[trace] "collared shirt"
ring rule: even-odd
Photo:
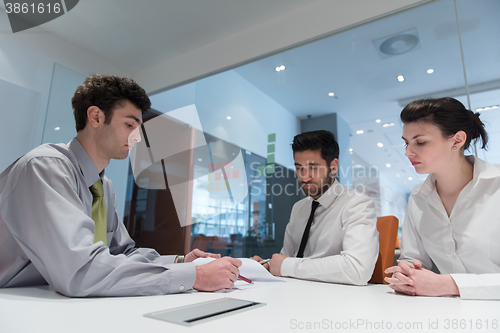
[[[315,212],[313,223],[310,230],[308,242],[305,248],[304,258],[294,258],[297,254],[300,244],[311,210],[312,198],[307,197],[299,201],[293,206],[289,223],[286,228],[283,247],[280,253],[291,256],[283,261],[281,268],[281,275],[284,276],[319,281],[359,285],[366,285],[372,275],[378,256],[378,232],[376,228],[376,217],[374,204],[370,198],[336,182],[317,200],[320,204]]]
[[[69,144],[45,144],[36,148],[16,161],[0,174],[0,287],[16,287],[48,283],[57,291],[65,295],[78,297],[91,296],[119,296],[167,294],[189,290],[194,285],[196,273],[194,263],[173,264],[174,256],[161,257],[155,250],[143,248],[136,249],[116,211],[116,198],[111,182],[103,173],[99,175],[95,164],[75,137]],[[94,222],[92,218],[92,194],[88,188],[102,177],[107,211],[107,229],[108,247],[101,242],[94,243]]]
[[[451,274],[459,289],[461,298],[468,299],[500,299],[500,214],[499,210],[500,198],[500,166],[490,164],[478,158],[467,157],[474,165],[473,178],[461,191],[452,209],[449,217],[436,190],[436,180],[432,174],[421,184],[414,188],[410,197],[402,233],[401,248],[401,255],[400,259],[409,261],[420,260],[425,268],[431,269],[433,261],[442,274]]]

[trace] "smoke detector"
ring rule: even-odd
[[[416,50],[421,48],[420,38],[419,37],[418,31],[416,28],[410,30],[375,40],[373,42],[381,58],[386,58],[403,54],[407,53],[411,51]]]

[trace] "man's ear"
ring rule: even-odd
[[[89,122],[90,126],[96,128],[104,123],[104,115],[100,109],[96,106],[90,106],[87,110],[87,121]]]
[[[336,158],[331,161],[330,166],[331,176],[333,177],[338,171],[339,166],[339,162],[337,158]]]

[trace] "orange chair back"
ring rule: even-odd
[[[214,236],[212,240],[212,242],[210,246],[211,249],[226,249],[228,242],[228,238],[226,237],[222,237]]]
[[[211,242],[213,237],[209,237],[202,235],[198,235],[194,237],[194,238],[191,245],[191,250],[197,248],[203,251],[207,251],[207,250],[209,247],[210,242]]]
[[[369,282],[370,283],[388,284],[383,279],[391,274],[385,274],[384,271],[393,265],[397,235],[399,226],[398,219],[394,216],[377,217],[377,229],[379,233],[379,253],[375,268],[372,277]]]

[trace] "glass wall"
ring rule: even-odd
[[[131,153],[131,167],[129,171],[126,210],[124,222],[130,234],[139,246],[153,247],[161,253],[182,253],[194,248],[236,257],[247,257],[258,253],[267,256],[280,251],[283,242],[284,230],[293,205],[301,196],[295,174],[275,161],[273,151],[274,143],[268,144],[271,153],[265,158],[200,130],[175,118],[176,112],[161,113],[153,109],[145,118],[141,130],[142,140]],[[276,192],[284,189],[287,195]],[[189,111],[184,108],[182,115]]]
[[[488,150],[477,149],[477,156],[491,163],[500,163],[500,114],[500,46],[497,42],[500,31],[500,23],[495,14],[500,12],[500,2],[483,0],[475,2],[464,0],[456,0],[464,57],[464,63],[467,76],[467,86],[459,88],[451,94],[457,97],[472,110],[481,113],[480,119],[485,123],[490,142]]]
[[[302,197],[293,170],[293,159],[290,145],[294,136],[304,129],[326,129],[343,134],[341,153],[350,155],[350,160],[339,172],[350,177],[351,186],[363,191],[375,200],[378,215],[395,215],[403,222],[407,199],[412,188],[424,180],[427,175],[417,175],[405,156],[399,113],[406,104],[418,98],[451,96],[457,98],[474,111],[481,112],[481,118],[486,122],[491,141],[488,151],[477,151],[478,156],[492,163],[500,163],[500,131],[496,125],[500,117],[500,45],[497,41],[500,31],[500,21],[495,17],[500,11],[500,2],[496,0],[440,0],[341,32],[331,36],[150,97],[155,109],[164,114],[194,105],[207,143],[219,141],[234,145],[241,149],[248,193],[245,199],[224,207],[210,188],[210,180],[196,179],[187,191],[189,199],[185,211],[176,213],[188,215],[190,222],[181,228],[179,247],[186,251],[195,247],[238,257],[256,254],[263,256],[279,251],[292,205]],[[337,122],[314,121],[334,114]],[[190,122],[178,115],[179,121],[189,127]],[[139,205],[129,196],[129,206]],[[148,211],[151,204],[148,200],[142,204]],[[139,245],[160,248],[146,242]],[[221,180],[228,170],[221,169]],[[269,139],[274,133],[275,141],[271,144]],[[131,208],[125,215],[133,216]]]
[[[50,91],[45,119],[42,139],[42,143],[69,143],[76,135],[75,121],[71,104],[71,100],[78,86],[84,82],[86,75],[76,72],[57,63],[54,63]],[[123,214],[126,209],[125,204],[125,196],[127,184],[123,179],[126,179],[129,161],[128,158],[124,160],[111,160],[110,164],[106,167],[106,175],[112,180],[117,199],[117,210],[119,218],[123,218]],[[35,120],[29,119],[28,123]],[[15,159],[11,159],[10,163]]]

